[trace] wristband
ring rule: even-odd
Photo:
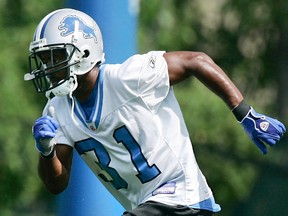
[[[240,102],[237,106],[232,109],[232,112],[236,118],[239,122],[243,122],[242,121],[248,113],[249,112],[251,107],[244,102],[244,100]]]
[[[56,155],[55,146],[54,144],[52,151],[47,155],[42,155],[44,154],[40,153],[41,157],[47,160],[53,159]]]

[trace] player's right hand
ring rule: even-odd
[[[55,144],[56,144],[53,138],[54,138],[56,134],[56,130],[59,128],[57,121],[52,118],[53,117],[47,116],[42,116],[36,120],[32,129],[32,131],[34,138],[36,142],[36,147],[39,152],[44,156],[47,156],[51,154],[54,149]]]

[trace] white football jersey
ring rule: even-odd
[[[47,113],[47,107],[51,105],[55,107],[55,118],[60,126],[57,132],[56,139],[57,143],[69,145],[75,148],[87,164],[104,185],[123,206],[128,210],[136,207],[140,204],[147,201],[157,201],[165,204],[174,205],[180,204],[185,205],[192,205],[213,196],[208,185],[196,162],[188,132],[179,106],[169,82],[167,63],[163,56],[163,52],[150,52],[143,55],[135,55],[131,57],[122,64],[105,65],[101,66],[96,86],[94,107],[91,115],[87,116],[80,104],[75,100],[74,116],[77,123],[73,122],[71,115],[71,99],[67,97],[54,97],[47,105],[43,113]]]

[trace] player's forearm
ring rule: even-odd
[[[65,168],[57,157],[57,156],[49,160],[45,159],[41,156],[39,158],[38,169],[38,173],[43,182],[46,186],[49,191],[54,194],[57,194],[65,190],[68,184],[69,178],[69,174]]]
[[[220,67],[216,64],[214,62],[211,58],[204,54],[203,54],[199,56],[197,61],[198,63],[196,70],[193,70],[193,75],[199,80],[213,92],[221,98],[223,99],[223,100],[231,109],[239,104],[243,99],[243,97],[241,93],[238,89],[230,79]]]

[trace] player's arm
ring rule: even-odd
[[[247,134],[257,147],[261,150],[263,154],[267,154],[267,149],[264,143],[265,143],[271,146],[275,145],[282,137],[286,130],[285,126],[278,120],[258,113],[251,107],[244,102],[243,97],[239,90],[223,71],[210,57],[203,53],[197,52],[169,52],[164,54],[164,58],[167,60],[170,84],[173,85],[191,76],[195,76],[199,80],[224,101],[232,111],[239,123],[240,123]]]
[[[39,152],[40,156],[39,155],[38,172],[40,177],[50,192],[56,194],[61,192],[67,187],[70,175],[71,164],[73,153],[72,147],[66,145],[60,144],[56,144],[55,137],[57,131],[59,127],[58,122],[54,118],[54,107],[50,106],[48,109],[48,114],[41,117],[36,120],[32,129],[34,139],[35,139],[36,148]]]
[[[224,72],[210,57],[203,53],[197,52],[185,52],[169,52],[164,54],[164,58],[167,60],[169,74],[170,84],[173,85],[191,76],[195,76],[199,80],[206,86],[216,94],[224,100],[224,101],[231,109],[238,105],[243,99],[242,95],[238,89],[228,77]]]
[[[49,191],[54,194],[57,194],[65,190],[68,184],[70,176],[71,167],[73,152],[73,148],[69,146],[65,145],[57,144],[54,149],[55,153],[53,154],[55,154],[52,158],[48,158],[44,157],[40,153],[38,165],[38,173],[41,179],[46,186]]]

